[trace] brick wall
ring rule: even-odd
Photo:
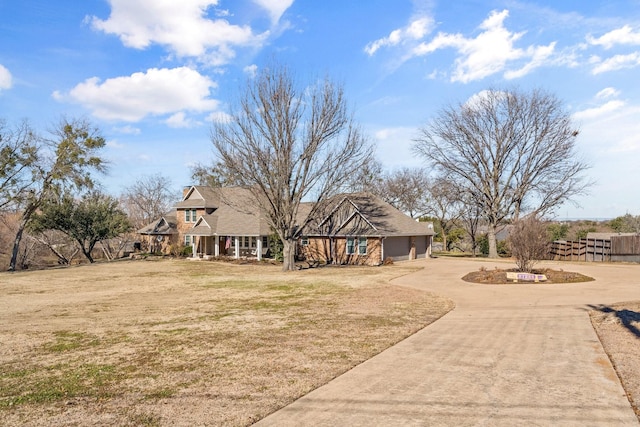
[[[365,265],[377,265],[381,264],[381,239],[368,237],[367,240],[367,255],[362,255],[358,254],[346,255],[346,238],[334,238],[335,251],[333,261],[338,264]],[[315,260],[321,262],[328,262],[331,256],[330,243],[330,239],[326,238],[308,238],[308,246],[301,246],[300,252],[307,260]]]
[[[179,234],[178,241],[180,244],[184,244],[184,235],[189,234],[189,230],[195,225],[195,221],[187,222],[185,220],[185,210],[180,208],[177,212],[177,220],[176,227]],[[196,219],[205,214],[205,209],[201,208],[202,209],[196,209]]]

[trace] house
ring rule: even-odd
[[[314,218],[303,227],[303,235],[296,248],[298,258],[327,263],[380,265],[385,259],[402,260],[425,258],[430,254],[433,231],[432,224],[417,222],[377,197],[365,192],[334,197],[314,213]],[[238,187],[213,188],[205,186],[192,186],[185,188],[182,199],[175,207],[175,214],[164,216],[138,231],[141,235],[146,235],[152,248],[168,254],[171,244],[190,246],[194,258],[207,258],[220,256],[261,258],[270,256],[268,245],[268,236],[273,233],[267,221],[255,206],[253,196],[249,190]],[[301,225],[315,206],[310,203],[302,203],[298,214]]]
[[[302,257],[324,263],[368,265],[381,265],[386,259],[399,260],[410,260],[429,257],[431,251],[432,239],[435,234],[431,223],[416,221],[378,197],[367,193],[356,193],[337,196],[333,198],[333,203],[328,203],[324,213],[317,216],[317,220],[309,222],[303,230],[303,236],[300,240],[298,252]]]
[[[176,205],[177,227],[182,243],[186,246],[191,246],[194,257],[205,258],[221,256],[242,257],[255,257],[259,259],[268,254],[268,237],[271,231],[267,222],[254,205],[251,193],[244,188],[234,187],[213,188],[206,186],[193,186],[185,189],[182,200]]]
[[[179,239],[177,227],[177,219],[175,213],[167,214],[156,220],[152,223],[137,231],[145,238],[150,252],[154,253],[158,252],[167,253],[171,251],[172,246],[177,245]]]
[[[166,215],[141,229],[137,232],[147,238],[151,252],[169,253],[172,245],[192,247],[193,258],[207,258],[220,256],[241,257],[254,257],[259,259],[268,254],[268,236],[271,232],[268,223],[253,207],[251,192],[239,187],[212,188],[207,186],[193,186],[184,188],[182,200],[176,204],[174,214]]]

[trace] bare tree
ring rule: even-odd
[[[25,229],[32,217],[44,202],[55,194],[59,194],[65,189],[73,188],[78,189],[92,188],[94,183],[91,173],[95,171],[101,172],[105,170],[105,162],[96,154],[106,144],[98,129],[92,126],[85,120],[68,120],[63,118],[51,132],[51,138],[45,139],[40,139],[42,144],[38,150],[37,160],[30,164],[29,168],[32,178],[31,184],[22,198],[22,214],[15,236],[9,270],[15,270],[21,241]]]
[[[457,221],[460,217],[462,208],[460,191],[453,181],[442,176],[434,179],[427,188],[427,192],[429,201],[427,212],[438,220],[441,229],[443,250],[448,250],[447,237],[449,233],[456,227]]]
[[[548,237],[547,226],[534,215],[530,215],[515,222],[509,234],[508,243],[513,257],[515,258],[519,271],[527,272],[531,272],[535,264],[546,257],[548,253],[548,245],[549,241]]]
[[[506,219],[517,220],[521,212],[530,212],[542,214],[552,211],[566,201],[584,192],[589,184],[584,181],[583,173],[588,166],[576,158],[575,143],[578,132],[572,125],[570,116],[562,107],[561,103],[555,96],[540,90],[525,92],[514,90],[487,90],[458,105],[444,108],[428,125],[421,130],[415,146],[416,151],[439,170],[444,172],[479,196],[483,215],[488,225],[489,257],[497,257],[496,234],[497,227]]]
[[[225,169],[224,165],[219,162],[213,161],[209,165],[202,163],[196,163],[190,167],[192,182],[197,185],[208,186],[215,188],[226,186],[232,186],[238,184],[238,180],[231,174],[231,172]]]
[[[389,203],[398,209],[406,213],[412,218],[418,218],[424,215],[429,211],[428,204],[428,194],[429,178],[427,172],[424,168],[413,168],[403,167],[392,172],[385,176],[382,185],[382,198]]]
[[[344,183],[347,177],[357,171],[371,156],[371,148],[348,113],[343,89],[327,79],[300,88],[286,67],[277,66],[262,70],[254,80],[249,82],[228,122],[213,124],[211,139],[223,166],[245,187],[251,191],[257,207],[283,242],[283,270],[294,270],[295,243],[303,226]],[[299,207],[303,199],[316,202],[307,218],[298,218]]]
[[[125,188],[121,198],[121,204],[135,228],[139,229],[165,214],[170,208],[172,203],[177,195],[171,190],[172,183],[170,179],[160,174],[140,176],[132,185]]]
[[[365,163],[361,167],[349,174],[345,186],[345,190],[352,193],[365,192],[373,194],[384,198],[384,188],[385,172],[382,164],[378,159],[372,158],[370,161]]]
[[[58,260],[58,264],[63,265],[70,265],[73,260],[80,250],[75,241],[65,234],[57,230],[42,230],[41,232],[37,232],[27,235],[27,238],[32,240],[42,245],[50,250],[55,255]]]
[[[479,202],[479,196],[463,189],[460,190],[461,202],[460,219],[464,225],[464,229],[469,237],[471,243],[472,255],[474,258],[477,254],[478,242],[478,233],[482,214],[481,209],[481,205]]]

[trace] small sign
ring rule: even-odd
[[[538,274],[518,272],[506,272],[507,280],[511,280],[515,282],[522,281],[537,282],[546,281],[547,279],[544,274]]]

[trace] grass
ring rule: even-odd
[[[141,425],[156,426],[180,424],[249,425],[427,325],[452,308],[452,302],[423,292],[388,285],[390,279],[416,270],[410,263],[374,268],[323,268],[287,273],[272,265],[237,265],[214,262],[166,261],[131,261],[17,274],[0,274],[0,297],[9,309],[0,313],[0,425]]]

